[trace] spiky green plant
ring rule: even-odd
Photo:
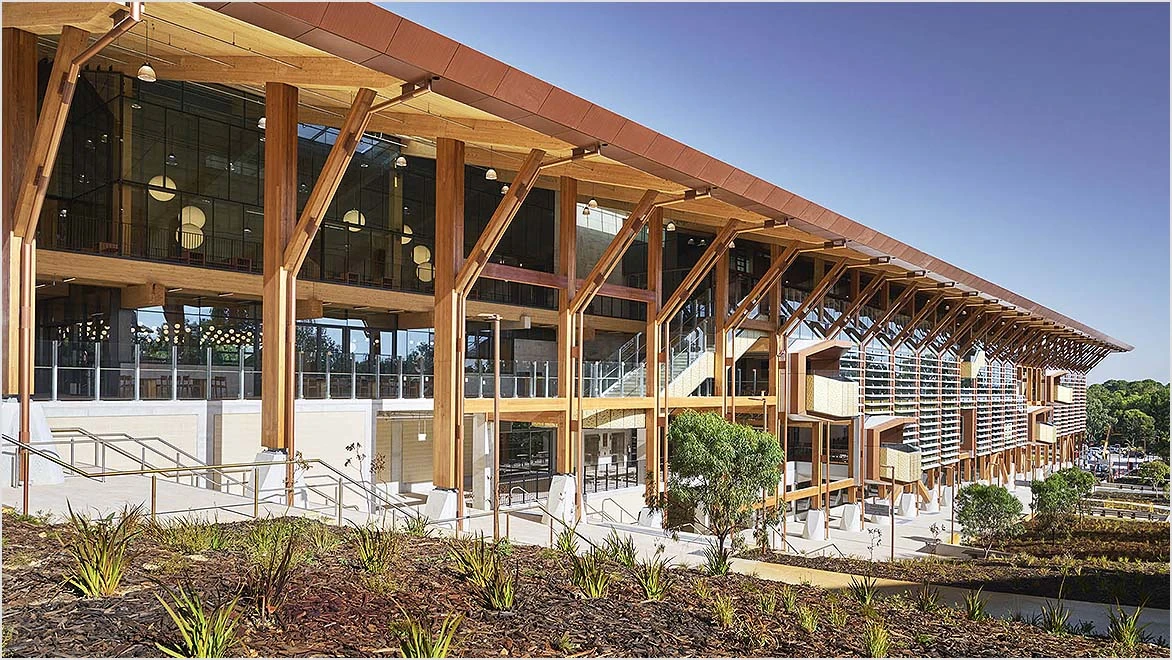
[[[228,547],[228,538],[220,525],[204,521],[193,515],[173,519],[166,522],[153,522],[147,528],[149,537],[168,548],[183,554],[199,554],[209,551],[217,551]]]
[[[1148,637],[1145,631],[1148,624],[1139,624],[1139,619],[1144,609],[1143,605],[1137,606],[1130,615],[1117,601],[1115,607],[1108,609],[1109,623],[1107,632],[1109,637],[1122,647],[1123,652],[1132,653],[1142,643],[1147,641]]]
[[[877,580],[868,576],[864,577],[852,576],[849,582],[848,587],[849,593],[862,605],[869,605],[876,601],[878,594],[878,587]]]
[[[731,598],[725,594],[718,593],[712,598],[711,605],[715,622],[722,628],[728,628],[732,627],[735,614],[735,610]]]
[[[317,556],[324,556],[344,542],[344,536],[337,530],[328,524],[321,523],[310,526],[304,533],[303,540],[306,546]]]
[[[704,601],[710,597],[710,590],[706,581],[702,579],[696,581],[694,588],[694,592],[699,600]]]
[[[607,569],[601,551],[591,550],[582,556],[572,556],[573,568],[572,579],[575,585],[579,587],[587,598],[593,599],[605,597],[613,576]]]
[[[371,573],[377,573],[385,571],[390,565],[396,551],[396,536],[393,531],[384,529],[376,525],[369,525],[361,526],[354,524],[352,538],[355,550],[355,558],[359,566]]]
[[[284,540],[282,546],[269,547],[253,558],[249,566],[244,591],[255,607],[258,615],[263,622],[278,614],[288,598],[288,586],[296,566],[294,556],[298,543],[298,536],[291,530]]]
[[[784,584],[780,590],[780,594],[783,608],[786,613],[792,613],[795,609],[797,600],[795,588],[788,584]]]
[[[157,647],[169,656],[180,658],[218,658],[227,657],[236,640],[237,617],[235,613],[238,595],[213,606],[206,602],[198,592],[180,586],[177,590],[168,592],[171,603],[156,595],[179,631],[180,639],[177,643],[168,645],[158,643]]]
[[[510,573],[500,561],[494,564],[492,575],[488,577],[485,585],[479,588],[481,598],[486,607],[499,611],[507,611],[513,608],[515,598],[517,571]]]
[[[129,562],[128,550],[131,541],[142,532],[142,506],[131,508],[124,508],[115,523],[113,515],[94,521],[75,513],[69,506],[69,517],[72,534],[64,546],[75,561],[76,569],[65,581],[85,596],[93,598],[113,595],[117,591]]]
[[[703,548],[701,552],[704,570],[710,575],[716,576],[727,575],[731,569],[731,550],[716,543],[711,543]]]
[[[497,572],[497,567],[500,557],[493,546],[487,542],[483,534],[479,534],[469,540],[454,539],[448,542],[449,555],[453,568],[459,575],[473,584],[477,588],[485,588]]]
[[[800,627],[808,633],[813,634],[818,630],[819,619],[818,613],[814,610],[805,606],[801,606],[797,608],[797,613]]]
[[[557,533],[555,538],[554,547],[557,551],[565,555],[572,556],[578,555],[579,545],[577,539],[576,528],[569,527],[565,527]]]
[[[964,608],[967,619],[978,621],[987,618],[986,606],[986,602],[981,596],[982,587],[975,591],[969,590],[964,597]]]
[[[400,644],[400,650],[403,656],[409,658],[446,658],[450,650],[456,633],[464,617],[458,614],[449,614],[442,619],[434,632],[431,627],[426,627],[418,620],[409,616],[394,625],[392,629]]]
[[[419,514],[417,515],[410,515],[406,516],[404,528],[407,535],[417,537],[427,537],[430,533],[429,529],[430,521],[426,516]]]
[[[845,610],[841,610],[836,606],[831,606],[828,615],[828,620],[831,625],[836,628],[841,628],[845,627],[849,619],[849,615]]]
[[[630,570],[631,574],[642,590],[645,598],[652,601],[658,601],[664,599],[674,580],[672,576],[668,560],[663,557],[663,547],[661,546],[652,558],[637,561]]]
[[[1036,621],[1036,625],[1044,630],[1056,634],[1061,634],[1069,631],[1068,623],[1071,614],[1069,609],[1064,604],[1061,598],[1054,602],[1047,599],[1042,605]]]
[[[915,604],[917,609],[922,612],[928,613],[938,610],[940,605],[939,590],[925,582],[915,594]]]
[[[604,540],[604,546],[606,554],[613,560],[626,567],[630,568],[634,566],[637,558],[637,552],[634,541],[632,536],[621,537],[616,530],[612,529],[608,535]]]
[[[776,612],[778,600],[776,595],[772,592],[762,592],[759,597],[759,606],[762,613],[768,615],[772,615]]]
[[[875,658],[887,658],[890,650],[890,634],[886,628],[881,622],[875,621],[869,621],[864,629],[863,638],[864,645],[868,657]]]

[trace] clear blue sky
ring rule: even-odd
[[[1108,357],[1091,375],[1092,382],[1115,378],[1169,380],[1169,9],[1167,5],[978,4],[406,4],[384,5],[410,19],[1079,320],[1137,347],[1132,353]]]

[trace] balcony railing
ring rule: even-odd
[[[1062,385],[1056,385],[1054,397],[1054,402],[1059,403],[1068,404],[1073,403],[1074,397],[1073,388]]]
[[[1054,426],[1050,424],[1039,422],[1036,429],[1035,437],[1038,442],[1049,444],[1054,444],[1056,441],[1056,430]]]

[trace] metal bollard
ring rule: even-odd
[[[150,517],[152,522],[156,520],[157,502],[157,474],[151,474],[151,500]]]
[[[336,487],[336,517],[337,525],[341,526],[343,523],[343,516],[342,511],[343,507],[342,503],[343,491],[343,485],[341,477],[338,477]]]

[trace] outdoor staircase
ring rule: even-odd
[[[715,371],[715,351],[709,339],[706,324],[700,323],[673,342],[668,368],[671,375],[667,388],[667,394],[671,397],[684,397],[693,394]],[[643,412],[639,410],[605,410],[587,411],[582,422],[584,428],[603,429],[619,429],[639,427],[643,424]],[[634,365],[601,393],[601,397],[645,397],[646,365],[644,361]],[[732,352],[735,359],[742,357],[765,334],[754,330],[742,330],[733,339]]]

